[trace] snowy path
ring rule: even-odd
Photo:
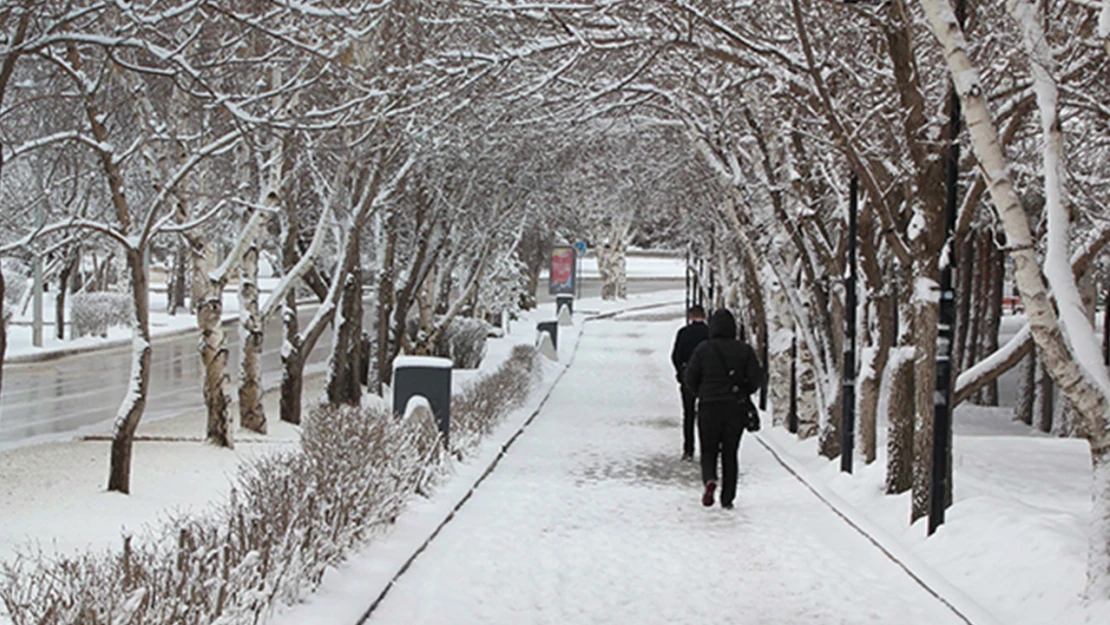
[[[710,623],[813,625],[888,623],[943,625],[962,622],[818,501],[753,440],[743,441],[741,486],[735,511],[702,508],[696,465],[680,462],[679,400],[668,360],[670,343],[679,323],[677,312],[663,320],[644,315],[588,324],[574,363],[535,422],[455,518],[397,582],[368,622],[377,624]]]

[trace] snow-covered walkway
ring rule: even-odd
[[[471,499],[394,586],[368,622],[378,624],[423,624],[731,623],[753,625],[905,623],[935,625],[963,622],[824,506],[752,439],[743,441],[741,483],[735,511],[702,508],[697,465],[680,461],[679,399],[668,358],[680,308],[667,315],[641,314],[588,324],[572,365],[538,418]]]

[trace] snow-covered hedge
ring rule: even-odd
[[[130,294],[110,292],[94,292],[92,293],[76,293],[71,298],[71,314],[73,338],[88,336],[106,337],[108,328],[114,326],[130,326],[132,315],[132,304]]]
[[[451,359],[454,367],[462,369],[473,369],[479,366],[486,353],[486,342],[489,335],[490,325],[481,319],[459,317],[452,320],[446,329],[442,332],[436,345],[434,355]]]
[[[377,527],[392,523],[414,493],[427,493],[447,464],[441,439],[426,412],[417,411],[407,419],[397,418],[380,408],[323,406],[315,409],[305,421],[300,450],[274,453],[242,466],[230,497],[208,514],[182,514],[140,536],[124,538],[122,550],[112,552],[89,551],[67,556],[28,554],[0,568],[0,594],[15,625],[79,623],[85,625],[130,624],[233,625],[259,622],[279,604],[293,604],[317,587],[325,570],[373,535]],[[466,455],[476,441],[526,398],[539,372],[536,350],[521,345],[497,371],[480,379],[455,399],[452,406],[455,454]]]
[[[452,359],[453,367],[463,369],[473,369],[479,366],[486,353],[486,342],[492,328],[491,324],[481,319],[462,317],[456,317],[449,322],[431,347],[433,356]],[[420,330],[417,319],[409,319],[406,329],[410,341],[416,341]]]

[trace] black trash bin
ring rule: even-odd
[[[417,395],[423,396],[429,403],[436,422],[437,428],[442,435],[446,444],[449,435],[450,421],[451,383],[452,363],[451,359],[423,356],[398,356],[393,362],[393,410],[395,414],[403,415],[410,399]]]

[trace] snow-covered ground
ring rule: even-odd
[[[560,328],[560,365],[549,370],[543,386],[428,500],[415,500],[390,533],[326,575],[319,594],[273,619],[282,624],[355,622],[460,501],[467,502],[392,587],[370,623],[632,622],[849,623],[953,623],[961,621],[790,475],[752,436],[745,436],[737,511],[701,508],[696,466],[679,462],[679,402],[668,360],[673,334],[681,324],[680,305],[659,311],[660,303],[682,301],[682,290],[632,296],[627,302],[580,301],[575,309],[602,312],[654,306],[609,320]],[[788,433],[768,427],[760,435],[814,487],[833,494],[846,517],[865,519],[911,558],[919,578],[944,580],[974,605],[1008,625],[1110,623],[1110,603],[1081,604],[1089,517],[1090,464],[1084,442],[1039,435],[1011,421],[1009,409],[962,407],[956,413],[955,466],[956,500],[940,533],[926,540],[923,524],[909,525],[909,498],[883,496],[884,441],[880,440],[880,460],[848,477],[816,455],[815,441],[796,442]],[[277,421],[276,397],[266,396],[272,431],[267,437],[241,435],[234,453],[202,445],[203,407],[177,417],[140,426],[140,434],[182,440],[136,444],[132,496],[104,493],[108,443],[92,441],[57,442],[0,452],[0,560],[31,539],[47,550],[119,547],[121,531],[133,531],[177,509],[200,509],[226,495],[235,468],[250,456],[296,445],[298,430]],[[550,303],[513,324],[506,339],[491,341],[484,371],[496,367],[516,343],[534,341],[534,321],[553,317]],[[466,497],[509,440],[517,441],[487,480]],[[558,372],[574,352],[577,332],[584,332],[573,364],[554,388]],[[306,401],[319,397],[321,378],[308,382]],[[455,372],[458,385],[480,373]],[[531,415],[536,420],[513,440]],[[535,413],[549,388],[550,399]]]
[[[853,476],[839,473],[839,460],[830,462],[817,455],[816,439],[799,442],[781,428],[762,434],[784,451],[785,460],[815,484],[829,488],[853,513],[863,515],[921,560],[996,616],[999,622],[1014,625],[1110,623],[1110,601],[1087,606],[1082,605],[1090,516],[1090,459],[1086,441],[1047,436],[1012,420],[1012,409],[964,405],[955,410],[953,454],[954,503],[936,535],[927,539],[925,519],[910,526],[910,495],[888,496],[883,493],[885,473],[885,424],[881,424],[877,462],[867,467],[857,460]]]
[[[681,441],[677,391],[668,359],[671,337],[682,308],[672,306],[668,320],[646,313],[588,325],[574,363],[535,422],[497,469],[395,585],[367,622],[386,624],[645,623],[927,623],[933,625],[963,622],[864,539],[837,519],[751,440],[744,442],[742,486],[735,511],[702,508],[697,465],[680,461]],[[314,605],[278,620],[282,623],[325,623],[341,609],[322,598]]]
[[[120,547],[122,533],[135,533],[144,526],[162,521],[171,511],[200,510],[226,496],[238,466],[254,456],[297,445],[300,429],[278,421],[277,392],[267,392],[264,402],[271,430],[266,436],[237,432],[237,447],[233,452],[202,444],[206,414],[198,391],[197,408],[175,417],[141,424],[137,435],[159,439],[135,444],[132,474],[132,495],[126,496],[105,492],[109,442],[93,440],[67,440],[0,451],[0,542],[0,561],[33,547],[48,552],[70,552],[85,548],[100,549]],[[514,345],[535,341],[535,320],[551,318],[553,311],[540,309],[512,322],[506,338],[489,340],[486,358],[478,370],[455,371],[452,379],[457,387],[503,363]],[[581,301],[582,307],[601,312],[682,300],[683,292],[659,292],[634,296],[624,302]],[[572,354],[581,321],[580,316],[575,326],[561,328],[560,354]],[[306,379],[305,403],[315,402],[322,392],[323,378],[318,375]],[[467,466],[458,466],[459,474],[466,476]],[[549,387],[556,377],[548,375],[545,382]],[[0,606],[0,625],[7,622]]]

